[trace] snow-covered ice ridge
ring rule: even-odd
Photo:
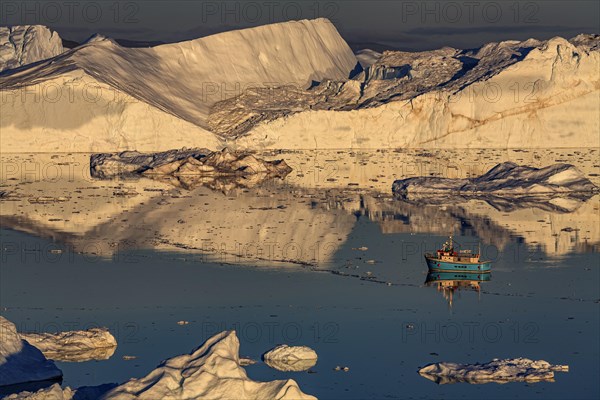
[[[62,40],[57,32],[52,31],[45,26],[35,25],[25,25],[27,26],[0,27],[0,72],[3,71],[16,68],[57,56],[65,51],[62,44]]]
[[[48,60],[17,71],[6,71],[0,78],[3,115],[1,126],[3,132],[2,151],[107,152],[128,150],[157,151],[201,145],[215,151],[227,144],[250,149],[308,149],[430,147],[461,148],[506,148],[585,147],[598,144],[597,132],[600,128],[600,35],[580,35],[569,40],[558,37],[545,41],[532,40],[491,43],[471,51],[449,48],[423,52],[359,52],[358,57],[368,69],[361,71],[357,58],[329,20],[319,19],[287,22],[222,33],[190,41],[147,48],[125,48],[101,36]]]
[[[416,177],[395,181],[392,188],[393,192],[399,194],[416,194],[425,195],[446,194],[450,193],[472,195],[486,194],[499,195],[535,195],[553,193],[597,192],[598,188],[580,171],[571,164],[557,164],[542,168],[535,168],[527,166],[520,166],[512,162],[505,162],[499,164],[483,175],[476,178],[462,179],[455,179],[435,177]]]
[[[499,383],[553,381],[554,377],[554,372],[568,372],[569,367],[564,365],[553,365],[543,360],[535,361],[525,358],[518,358],[514,359],[495,359],[488,363],[482,364],[461,364],[446,362],[431,364],[420,369],[419,372],[422,376],[439,384],[448,384],[461,382],[465,382],[473,384],[478,384],[494,382]]]

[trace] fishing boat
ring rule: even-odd
[[[430,271],[449,272],[478,273],[489,273],[491,270],[491,261],[480,261],[480,250],[477,254],[469,250],[463,250],[455,251],[452,234],[449,241],[445,242],[441,249],[437,250],[435,254],[427,253],[424,255]]]

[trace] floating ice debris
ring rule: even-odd
[[[550,381],[554,381],[554,372],[568,372],[569,367],[565,365],[553,365],[543,360],[535,361],[524,358],[518,358],[514,359],[505,359],[501,360],[497,359],[485,364],[459,364],[446,362],[430,364],[418,370],[420,375],[439,384],[447,384],[461,382],[476,384],[494,382],[498,383],[517,382],[523,381],[527,382]]]
[[[318,357],[316,352],[310,348],[305,346],[289,346],[284,344],[276,347],[264,354],[263,358],[266,364],[272,368],[282,371],[305,371],[311,368],[316,364]]]
[[[511,162],[504,162],[496,166],[480,177],[467,179],[456,179],[433,177],[417,177],[395,181],[392,188],[393,192],[402,195],[430,195],[454,193],[464,195],[535,195],[551,193],[595,192],[599,189],[580,171],[571,164],[557,164],[540,169],[527,166],[520,166]]]
[[[352,250],[363,251],[367,251],[368,249],[369,248],[364,246],[362,247],[356,248],[352,248]]]
[[[20,384],[50,380],[59,380],[62,376],[62,372],[55,366],[54,362],[47,359],[42,352],[21,338],[17,332],[15,325],[0,315],[0,386]]]
[[[27,200],[31,203],[37,203],[41,204],[59,202],[64,202],[69,201],[69,197],[60,196],[56,197],[46,196],[40,196],[38,197],[32,197]]]
[[[246,366],[253,365],[257,363],[257,361],[248,357],[240,357],[240,362],[239,360],[240,366]]]
[[[336,372],[342,371],[347,372],[351,369],[349,367],[345,366],[341,367],[343,366],[336,366],[334,369],[334,371],[338,371]]]
[[[30,344],[40,350],[49,359],[58,361],[75,362],[80,362],[92,360],[102,360],[110,358],[114,353],[117,346],[116,338],[105,328],[91,328],[93,329],[61,332],[53,334],[51,333],[21,333],[20,336]]]
[[[177,324],[181,326],[186,325],[190,324],[189,323],[189,321],[181,320],[182,321],[178,321]]]
[[[124,355],[122,358],[122,359],[127,361],[137,359],[137,356],[128,355]]]

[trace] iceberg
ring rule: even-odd
[[[497,149],[517,148],[584,147],[597,142],[596,132],[600,129],[598,69],[600,62],[600,35],[583,34],[571,39],[557,37],[547,40],[506,41],[463,50],[448,47],[424,52],[387,51],[382,54],[367,50],[354,55],[333,24],[324,18],[280,23],[221,33],[189,41],[144,48],[128,48],[100,35],[66,52],[50,51],[33,58],[50,57],[0,75],[3,141],[2,152],[69,152],[162,151],[198,143],[212,151],[231,144],[244,149],[492,148]]]
[[[393,192],[402,196],[419,195],[465,195],[480,196],[491,195],[514,196],[533,196],[549,194],[580,193],[596,193],[598,189],[582,172],[572,165],[568,164],[557,164],[542,168],[537,168],[526,166],[520,166],[512,162],[505,162],[497,165],[486,173],[476,178],[462,179],[455,179],[435,177],[418,177],[399,180],[395,181],[392,187]]]
[[[82,151],[95,152],[133,150],[144,151],[162,151],[199,142],[213,150],[221,147],[222,138],[208,131],[207,116],[215,103],[238,95],[251,88],[285,84],[304,89],[326,79],[347,80],[359,62],[329,19],[316,19],[280,23],[221,33],[193,40],[144,48],[128,48],[100,35],[71,50],[22,70],[15,71],[0,77],[3,116],[2,125],[3,136],[20,139],[2,142],[2,151]]]
[[[474,384],[490,383],[527,382],[553,381],[555,372],[568,372],[568,366],[562,365],[553,365],[543,360],[535,361],[525,358],[518,358],[514,359],[505,359],[501,360],[497,359],[485,364],[459,364],[446,362],[431,364],[424,367],[419,370],[420,375],[439,384],[449,384],[463,382]]]
[[[229,190],[235,187],[253,187],[269,179],[278,178],[284,179],[292,170],[284,160],[267,161],[258,158],[250,152],[238,151],[231,151],[226,148],[221,151],[214,152],[204,149],[185,149],[149,154],[144,154],[136,152],[124,152],[117,154],[93,154],[90,158],[91,177],[102,179],[108,179],[118,177],[142,176],[169,182],[175,186],[190,189],[202,185],[208,186],[216,189],[225,189]]]
[[[584,147],[598,142],[596,133],[600,130],[600,102],[597,70],[600,63],[599,35],[581,35],[569,40],[558,37],[545,41],[532,40],[490,43],[472,51],[448,48],[416,53],[387,51],[355,79],[340,81],[325,81],[308,91],[281,90],[282,95],[247,92],[235,100],[225,100],[213,106],[209,122],[220,135],[233,137],[239,146],[254,149],[310,149],[439,148],[488,148],[497,149],[520,148]]]
[[[0,386],[5,386],[37,382],[46,381],[59,380],[63,377],[61,370],[57,368],[53,361],[48,360],[42,353],[42,352],[21,338],[17,332],[15,325],[0,315]]]
[[[157,399],[188,400],[204,398],[216,399],[265,399],[288,400],[317,400],[314,396],[304,394],[293,379],[258,382],[250,379],[240,364],[239,351],[239,341],[234,331],[225,331],[210,338],[201,346],[190,353],[174,357],[164,361],[154,370],[144,377],[131,379],[121,385],[111,384],[73,389],[68,387],[63,389],[57,384],[34,392],[23,392],[10,396],[11,400],[33,399],[37,400],[48,399],[66,400],[79,399],[83,400],[142,399],[153,400]]]
[[[80,362],[92,360],[102,360],[110,358],[114,353],[117,346],[116,338],[105,328],[92,328],[87,330],[69,331],[57,333],[20,333],[21,338],[25,340],[31,345],[42,351],[45,357],[52,360],[70,362]]]
[[[103,395],[101,399],[194,399],[199,398],[222,399],[291,399],[298,400],[316,398],[302,392],[295,381],[291,379],[267,382],[257,382],[249,379],[244,369],[240,366],[239,353],[239,341],[234,331],[226,331],[212,337],[200,347],[189,354],[178,356],[167,360],[162,363],[153,371],[143,378],[130,380],[123,384],[114,388]]]

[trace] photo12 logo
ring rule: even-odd
[[[512,23],[535,24],[539,23],[540,2],[525,1],[402,1],[401,6],[401,23],[440,24],[468,24],[472,25],[481,24]]]
[[[330,321],[324,322],[315,322],[310,324],[294,322],[280,322],[276,321],[268,322],[228,322],[223,321],[219,322],[201,322],[201,337],[210,337],[220,332],[228,330],[235,330],[240,340],[251,343],[257,343],[262,341],[266,341],[271,344],[286,343],[338,343],[340,327],[338,323]]]
[[[449,322],[445,323],[435,322],[403,322],[401,333],[402,343],[418,343],[425,344],[429,343],[442,344],[465,343],[473,344],[476,343],[497,343],[503,341],[508,341],[514,343],[538,343],[539,325],[534,322],[527,322],[523,323],[517,322],[502,324],[504,323],[491,322],[483,323],[482,322]]]
[[[0,3],[0,24],[7,25],[63,25],[108,23],[121,24],[136,24],[140,22],[139,16],[142,2],[132,1],[112,1],[4,1]]]
[[[215,23],[224,24],[240,24],[244,23],[253,24],[268,24],[283,21],[322,18],[326,18],[334,22],[340,10],[340,3],[333,1],[312,1],[205,1],[201,2],[201,16],[200,21],[204,24],[211,24]]]

